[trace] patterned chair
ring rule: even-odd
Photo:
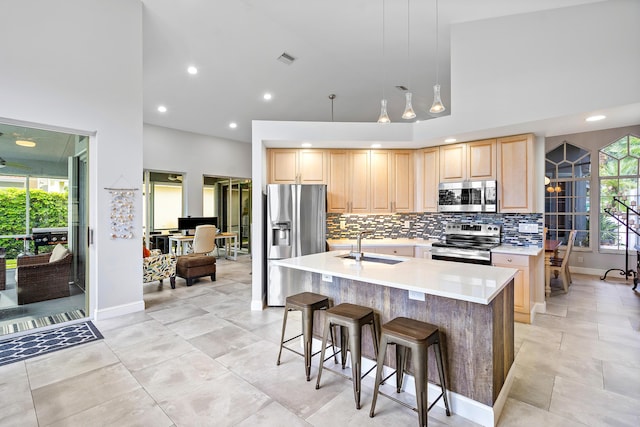
[[[153,249],[150,256],[143,258],[143,283],[149,283],[158,280],[161,285],[164,279],[169,278],[172,289],[175,289],[176,265],[176,258],[175,254],[162,254],[159,249]]]

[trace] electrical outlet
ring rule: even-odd
[[[346,229],[346,220],[340,220],[340,229],[342,230]]]
[[[411,221],[409,220],[405,220],[404,223],[404,228],[411,228]]]
[[[584,258],[582,256],[578,256],[577,258],[577,262],[579,263],[583,263],[584,262]]]
[[[332,282],[332,276],[328,274],[322,274],[322,281],[327,282]]]
[[[536,223],[519,223],[518,227],[518,231],[521,233],[538,233],[538,224]]]
[[[414,300],[421,301],[425,301],[425,294],[421,292],[413,291],[408,291],[408,298]]]

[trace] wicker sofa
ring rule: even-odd
[[[154,248],[149,256],[143,258],[143,283],[149,283],[155,281],[159,281],[161,285],[164,279],[169,278],[172,289],[175,289],[176,265],[176,254],[162,254],[160,250]]]
[[[17,295],[18,305],[21,305],[70,296],[69,281],[73,256],[69,251],[63,258],[49,263],[51,253],[29,256],[25,256],[17,258],[17,269],[16,273],[17,285]]]

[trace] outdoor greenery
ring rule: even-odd
[[[68,209],[68,193],[52,193],[32,188],[29,192],[30,200],[30,228],[67,227]],[[15,188],[0,189],[0,235],[21,235],[30,234],[31,230],[26,230],[26,190]],[[15,259],[18,254],[24,251],[24,243],[22,239],[6,239],[0,239],[0,247],[6,248],[6,258]],[[30,251],[34,250],[32,242],[28,242]]]

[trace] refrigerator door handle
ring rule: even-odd
[[[301,230],[300,231],[301,221],[300,215],[301,213],[301,196],[302,188],[299,184],[294,186],[293,197],[294,201],[293,206],[294,211],[293,213],[295,224],[295,230],[297,231],[295,234],[295,239],[293,243],[294,247],[293,255],[298,256],[302,255]]]

